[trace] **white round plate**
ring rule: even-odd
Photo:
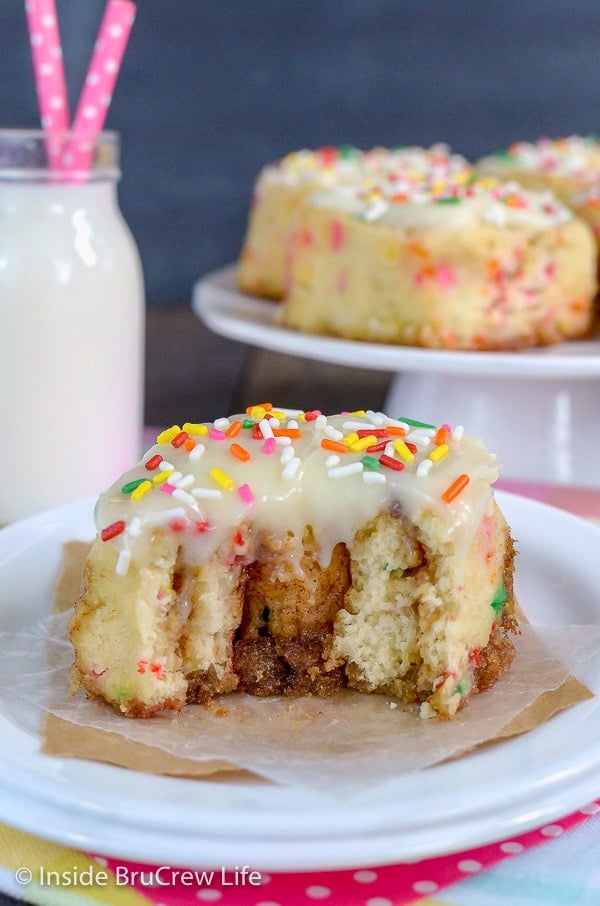
[[[277,303],[247,295],[238,290],[235,280],[235,266],[230,266],[208,275],[195,284],[191,307],[211,330],[230,339],[279,352],[335,364],[395,372],[403,371],[486,376],[576,378],[600,376],[600,338],[559,344],[543,348],[513,352],[467,352],[455,350],[435,350],[348,340],[300,333],[276,324]]]
[[[0,820],[71,846],[124,859],[200,868],[239,865],[268,870],[315,870],[397,863],[460,850],[511,836],[566,814],[600,795],[600,699],[596,697],[559,715],[527,734],[447,764],[361,788],[359,779],[353,796],[293,787],[280,787],[253,780],[191,780],[148,775],[84,760],[54,758],[39,754],[37,736],[12,702],[0,715]],[[600,618],[600,530],[561,511],[499,491],[498,497],[519,542],[517,593],[532,622],[591,624]],[[0,532],[0,628],[18,630],[47,614],[60,565],[62,541],[92,538],[92,501],[87,500],[34,516]],[[600,691],[600,665],[593,664],[589,675],[581,676],[597,695]]]

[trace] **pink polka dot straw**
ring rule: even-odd
[[[25,5],[32,49],[32,55],[42,126],[48,135],[47,147],[50,166],[55,170],[66,171],[72,179],[84,179],[90,167],[96,136],[102,131],[135,16],[136,7],[132,0],[109,0],[106,6],[73,122],[67,147],[63,148],[62,137],[69,129],[69,112],[58,23],[54,0],[26,0]]]
[[[37,93],[42,126],[49,136],[47,150],[51,169],[60,168],[61,141],[55,138],[69,129],[69,113],[61,42],[55,4],[55,0],[26,0],[25,4],[34,69]]]
[[[109,0],[104,14],[78,106],[74,118],[71,144],[67,150],[64,162],[68,169],[77,173],[86,173],[90,165],[94,144],[92,139],[102,130],[111,101],[112,95],[135,16],[136,8],[132,0]]]

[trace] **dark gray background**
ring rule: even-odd
[[[138,241],[143,258],[149,305],[187,302],[193,282],[201,275],[234,259],[239,249],[252,183],[260,166],[290,150],[327,144],[428,144],[442,139],[471,158],[519,139],[596,130],[599,118],[600,54],[600,2],[596,0],[453,0],[139,0],[137,17],[107,123],[122,133],[124,178],[120,190],[122,208]],[[0,125],[25,127],[39,124],[22,0],[0,0]],[[73,107],[81,85],[105,0],[57,0]]]

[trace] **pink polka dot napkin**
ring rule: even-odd
[[[404,906],[435,895],[450,885],[482,871],[497,863],[559,836],[600,811],[600,799],[566,817],[519,836],[456,854],[427,859],[412,863],[338,871],[324,871],[304,873],[269,873],[254,869],[250,866],[239,866],[237,871],[217,871],[179,876],[183,879],[171,884],[171,867],[150,866],[93,856],[114,873],[121,871],[134,880],[133,886],[155,906],[194,906],[211,903],[221,906],[315,906],[320,903],[324,906]]]

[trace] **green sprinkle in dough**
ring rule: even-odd
[[[401,571],[401,568],[392,568],[389,563],[385,562],[382,568],[382,569],[387,572],[391,575],[395,575]]]
[[[442,205],[448,205],[459,204],[461,201],[461,199],[456,197],[444,197],[436,199],[436,203]]]
[[[493,600],[492,599],[491,606],[496,614],[499,614],[507,600],[507,595],[506,590],[502,584],[497,590]]]
[[[463,695],[468,691],[468,687],[467,683],[463,682],[457,684],[454,690],[454,694],[458,694]]]

